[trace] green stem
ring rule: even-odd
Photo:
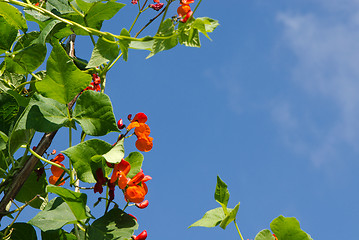
[[[117,58],[111,62],[111,63],[104,68],[103,72],[106,74],[113,66],[121,57],[123,54],[123,52],[120,53],[122,54],[119,54]]]
[[[122,211],[126,211],[124,210],[129,206],[129,202],[128,201]]]
[[[28,81],[21,84],[14,89],[14,91],[16,91],[21,88],[28,84],[34,83],[40,81],[38,80],[31,80],[33,81]]]
[[[33,156],[34,155],[37,158],[47,163],[55,166],[63,170],[70,175],[70,172],[67,168],[63,167],[60,165],[56,163],[46,159],[37,154],[37,153],[30,148],[29,149],[29,150]]]
[[[237,224],[236,220],[234,220],[234,223],[238,232],[241,239],[242,240],[244,240],[242,235]]]

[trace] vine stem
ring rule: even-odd
[[[242,235],[240,231],[237,223],[235,219],[234,222],[234,223],[238,232],[241,239],[242,240],[244,240]]]
[[[110,36],[115,38],[119,40],[141,41],[148,41],[148,38],[138,38],[130,37],[122,35],[116,35],[109,32],[103,32],[94,28],[86,27],[76,22],[74,22],[70,20],[62,18],[53,13],[52,12],[40,7],[30,4],[15,0],[0,0],[0,2],[4,2],[9,3],[16,5],[33,9],[37,11],[54,19],[56,19],[71,26],[77,27],[91,34],[99,36]],[[172,35],[159,37],[161,36],[154,36],[153,39],[168,39],[172,37],[177,35],[178,34],[174,34]]]
[[[55,166],[62,169],[63,170],[70,175],[70,171],[67,168],[63,167],[60,165],[56,163],[46,159],[37,154],[37,153],[30,148],[29,147],[29,151],[32,152],[30,153],[39,159],[47,163]],[[27,148],[25,147],[21,146],[24,148]]]

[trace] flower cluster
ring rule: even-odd
[[[114,199],[114,194],[115,186],[118,185],[120,189],[122,189],[124,193],[125,199],[128,202],[138,203],[137,207],[142,208],[147,207],[148,201],[143,202],[148,191],[147,185],[144,183],[147,181],[153,179],[149,176],[144,174],[142,170],[138,173],[132,178],[127,178],[127,176],[130,171],[131,167],[129,163],[123,159],[120,163],[115,164],[113,167],[114,169],[110,180],[103,176],[103,171],[100,167],[96,171],[96,183],[94,189],[94,193],[98,192],[101,194],[103,191],[103,186],[107,184],[109,188],[109,193],[110,201]]]
[[[135,144],[136,144],[137,149],[144,152],[147,152],[151,150],[153,146],[153,138],[149,137],[150,133],[150,129],[148,125],[146,124],[147,118],[147,116],[143,113],[137,113],[127,128],[127,132],[128,131],[134,128],[135,128],[135,134],[138,138]]]
[[[60,177],[63,175],[64,171],[64,170],[54,165],[52,165],[51,168],[52,175],[49,178],[49,183],[54,185],[58,182]],[[60,153],[53,159],[51,161],[60,165],[63,167],[66,167],[61,163],[64,159],[64,155]],[[65,182],[63,178],[61,178],[60,183],[57,185],[61,186],[64,185]]]
[[[150,3],[149,8],[155,9],[153,10],[159,11],[164,5],[164,3],[160,3],[160,0],[154,0],[154,3],[156,4],[151,4]]]
[[[92,77],[92,81],[89,86],[84,89],[84,91],[89,90],[91,90],[99,92],[101,91],[101,85],[100,87],[101,82],[101,78],[96,74],[93,74]]]
[[[181,16],[182,20],[180,21],[185,23],[191,17],[193,13],[191,9],[189,4],[190,4],[194,2],[194,0],[180,0],[180,7],[178,7],[177,12],[180,18]]]

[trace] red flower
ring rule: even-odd
[[[103,188],[102,186],[106,184],[108,180],[106,177],[104,177],[102,168],[98,168],[96,171],[96,181],[97,181],[94,187],[94,193],[99,192],[101,194],[103,192]]]
[[[147,116],[143,113],[138,113],[131,122],[127,128],[128,131],[135,127],[135,134],[137,137],[136,146],[138,150],[142,151],[147,152],[151,150],[153,146],[153,138],[149,137],[150,133],[150,129],[148,125],[145,123],[147,120]]]
[[[52,174],[49,178],[49,183],[55,185],[57,181],[58,181],[62,174],[63,174],[64,170],[54,165],[51,166],[51,171],[53,175]],[[60,153],[53,159],[51,161],[60,165],[63,167],[66,167],[61,163],[64,159],[64,155]],[[64,185],[65,181],[63,181],[63,177],[60,181],[61,183],[57,184],[60,186]]]
[[[149,7],[157,11],[159,11],[164,5],[164,3],[158,3],[156,4],[150,4]]]
[[[189,4],[194,3],[194,0],[180,0],[180,4],[182,5],[185,4]]]
[[[101,85],[100,87],[101,81],[100,77],[96,74],[93,74],[92,77],[92,81],[89,86],[84,89],[84,91],[89,90],[91,90],[99,92],[101,91]]]

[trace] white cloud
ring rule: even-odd
[[[321,12],[304,14],[282,13],[278,14],[278,20],[284,25],[284,42],[295,54],[297,62],[293,71],[293,78],[296,84],[302,88],[311,100],[320,99],[328,104],[330,109],[335,112],[336,117],[332,119],[325,119],[325,133],[316,139],[319,145],[308,148],[312,159],[316,165],[320,165],[335,155],[343,143],[355,151],[359,151],[359,30],[359,0],[334,0],[330,1],[318,0],[318,2],[323,4]],[[313,118],[304,124],[291,126],[292,130],[300,131],[308,127],[313,135],[317,134],[315,129],[324,127]],[[287,122],[294,122],[290,118],[282,113],[282,117]],[[336,18],[331,15],[332,11],[336,11]],[[291,104],[295,107],[295,103],[289,103],[287,111]],[[279,110],[274,108],[274,112]]]

